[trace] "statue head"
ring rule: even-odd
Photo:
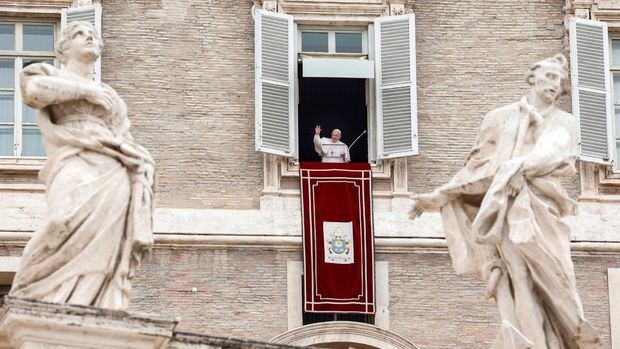
[[[331,139],[333,143],[335,143],[339,141],[341,137],[341,131],[338,129],[334,129],[331,134]]]
[[[68,24],[61,32],[57,41],[56,48],[57,56],[61,63],[66,64],[67,61],[74,59],[89,63],[94,62],[100,55],[103,48],[103,42],[91,23],[83,21],[76,21]]]
[[[568,91],[569,76],[568,73],[568,63],[565,57],[561,53],[554,56],[538,62],[532,65],[525,76],[528,83],[539,98],[549,103],[555,102],[564,92]]]

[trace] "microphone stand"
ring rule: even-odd
[[[350,150],[353,146],[367,131],[365,129],[351,144],[348,148],[349,150],[350,152]]]

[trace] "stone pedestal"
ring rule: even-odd
[[[2,301],[2,306],[0,310],[0,348],[22,349],[63,348],[142,348],[146,349],[167,348],[169,342],[173,335],[173,330],[178,321],[173,319],[131,314],[124,311],[116,311],[84,306],[45,303],[7,296]]]

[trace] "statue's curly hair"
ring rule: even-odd
[[[556,69],[561,72],[561,83],[562,91],[558,96],[565,93],[569,91],[569,83],[568,62],[564,55],[560,54],[557,54],[554,56],[535,63],[530,67],[525,75],[525,80],[529,85],[533,85],[533,79],[537,70],[543,67],[551,67]]]
[[[57,57],[61,63],[66,64],[66,57],[64,56],[64,52],[67,48],[68,44],[72,38],[74,32],[78,26],[86,26],[93,29],[99,39],[99,47],[100,53],[103,48],[103,42],[94,27],[90,22],[82,21],[75,21],[71,22],[62,30],[56,43],[56,48],[55,50]]]

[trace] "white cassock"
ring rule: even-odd
[[[320,137],[315,134],[314,139],[315,150],[322,158],[322,162],[327,163],[341,163],[350,162],[350,156],[347,145],[341,141],[335,142],[337,143],[332,142],[331,138]],[[343,160],[342,154],[345,154],[345,158]]]

